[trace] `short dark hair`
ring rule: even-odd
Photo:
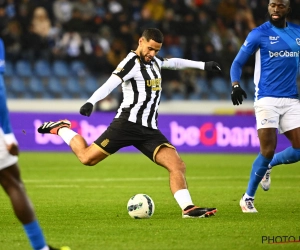
[[[153,40],[158,43],[163,43],[164,38],[162,33],[159,29],[153,28],[149,28],[143,31],[145,32],[142,33],[142,37],[143,37],[148,41],[152,39]]]

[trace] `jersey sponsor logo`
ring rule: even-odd
[[[277,36],[269,36],[270,44],[275,44],[279,42],[278,39],[281,37]]]
[[[109,141],[109,139],[106,139],[102,141],[101,144],[102,147],[106,147],[108,145]]]
[[[287,50],[283,51],[275,52],[269,51],[269,54],[270,58],[275,57],[299,57],[300,52],[298,51],[294,52],[296,51],[288,51]]]
[[[281,37],[277,36],[276,37],[274,36],[269,36],[269,40],[272,41],[276,41]]]
[[[300,47],[300,38],[296,38],[296,42]]]
[[[246,46],[247,46],[248,42],[246,39],[243,45]]]
[[[161,90],[161,80],[163,79],[159,78],[154,79],[146,80],[146,84],[147,86],[152,88],[152,91],[157,91]]]

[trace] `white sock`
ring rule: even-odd
[[[64,127],[60,129],[59,128],[58,134],[65,142],[65,143],[69,145],[72,138],[77,135],[77,133],[70,129],[65,127]]]
[[[254,196],[249,196],[246,192],[243,196],[243,200],[248,199],[249,198],[254,199]]]
[[[49,250],[49,247],[47,245],[41,249],[39,250]]]
[[[182,190],[178,190],[174,195],[174,197],[181,208],[183,211],[187,206],[191,205],[195,205],[193,203],[189,192],[188,189],[180,189]]]

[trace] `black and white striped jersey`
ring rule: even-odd
[[[149,64],[145,64],[141,61],[139,56],[135,52],[131,51],[127,56],[127,57],[120,62],[113,74],[121,78],[122,84],[123,100],[117,112],[116,118],[121,118],[150,128],[157,129],[158,106],[159,106],[162,88],[161,70],[162,68],[174,70],[180,69],[191,68],[204,69],[205,62],[198,62],[184,59],[176,58],[167,59],[156,56],[153,59]]]
[[[127,120],[150,128],[157,129],[157,117],[162,88],[161,85],[161,69],[164,58],[156,57],[148,64],[144,64],[140,59],[138,55],[133,52],[130,52],[125,59],[121,62],[113,73],[118,76],[123,80],[122,84],[123,100],[117,112],[116,118],[126,119]]]

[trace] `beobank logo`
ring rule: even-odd
[[[172,121],[169,123],[170,133],[170,142],[175,146],[183,146],[196,147],[197,145],[201,145],[209,147],[213,146],[224,147],[230,146],[233,147],[259,147],[259,141],[257,135],[256,127],[243,127],[239,126],[233,127],[227,127],[221,122],[205,122],[198,126],[193,125],[185,127],[180,125],[178,121]],[[71,120],[72,130],[83,136],[87,143],[91,144],[107,129],[107,125],[99,125],[95,126],[89,123],[85,120],[75,121],[77,120]],[[64,144],[64,142],[60,136],[49,134],[41,134],[36,131],[42,125],[42,121],[37,119],[34,120],[35,142],[39,145],[47,145],[51,144],[58,145]]]
[[[269,55],[271,58],[274,57],[299,57],[300,52],[299,51],[295,52],[293,51],[291,52],[286,50],[284,51],[275,52],[269,51]]]
[[[259,141],[257,135],[256,127],[241,127],[239,126],[230,128],[225,126],[223,123],[219,122],[215,123],[209,122],[201,124],[199,127],[195,126],[191,126],[185,127],[179,125],[176,121],[170,122],[170,127],[171,143],[175,146],[180,146],[187,145],[193,147],[201,144],[205,146],[214,146],[225,147],[229,146],[234,147],[259,147]]]
[[[71,121],[72,126],[72,130],[83,136],[87,143],[90,144],[94,142],[107,128],[107,126],[105,125],[100,125],[96,126],[89,124],[87,121],[83,120],[79,122],[77,121]],[[35,134],[35,141],[37,144],[44,145],[51,143],[57,145],[63,144],[64,142],[60,136],[56,136],[51,134],[41,134],[37,132],[38,126],[39,128],[42,124],[43,123],[39,120],[34,120]]]

